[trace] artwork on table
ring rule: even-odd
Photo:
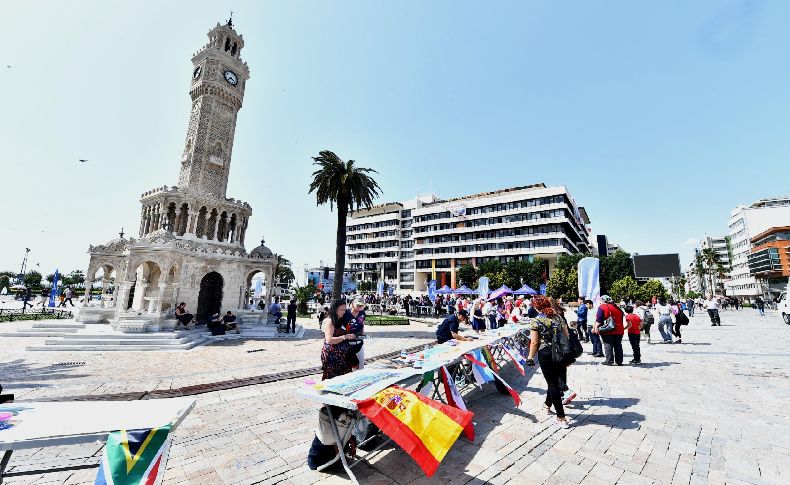
[[[374,385],[390,379],[400,380],[404,377],[403,373],[397,372],[390,370],[379,370],[367,369],[364,371],[351,373],[343,376],[319,383],[314,386],[316,389],[346,396],[350,396],[362,390],[369,388]]]

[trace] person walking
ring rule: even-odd
[[[547,385],[547,393],[544,405],[547,412],[551,412],[552,404],[556,415],[556,424],[563,428],[569,428],[570,424],[565,414],[562,402],[563,389],[567,380],[567,367],[561,362],[555,362],[552,351],[552,347],[556,341],[555,337],[560,332],[569,338],[568,328],[556,314],[548,298],[541,296],[536,296],[532,301],[532,305],[539,314],[535,317],[530,319],[530,342],[527,365],[534,366],[536,356]]]
[[[585,342],[589,342],[589,335],[587,332],[588,308],[584,299],[581,295],[578,299],[578,308],[576,309],[577,319],[577,327],[579,334],[579,338]]]
[[[708,298],[706,302],[706,309],[711,321],[711,326],[721,326],[721,322],[719,312],[719,303],[713,294],[709,294]]]
[[[287,307],[287,325],[290,331],[295,334],[296,332],[296,324],[297,308],[297,304],[295,299],[291,299]]]
[[[757,308],[760,315],[761,316],[765,316],[765,301],[758,295],[755,300],[755,303]]]
[[[483,304],[482,300],[477,300],[473,306],[473,317],[472,326],[476,333],[484,332],[486,327],[484,314],[483,313]]]
[[[672,321],[672,307],[667,302],[666,298],[661,297],[656,307],[659,317],[658,324],[660,333],[664,343],[672,343],[672,335],[671,331],[673,322]]]
[[[689,320],[681,307],[680,303],[678,303],[676,310],[674,313],[675,319],[673,328],[672,333],[677,339],[674,343],[678,344],[682,343],[681,326],[688,324]]]
[[[646,338],[648,344],[651,343],[651,339],[650,330],[655,321],[655,319],[652,310],[648,304],[637,300],[637,311],[639,316],[642,321],[642,330]]]
[[[585,305],[588,310],[587,331],[587,335],[589,338],[589,340],[592,344],[593,349],[590,355],[594,357],[604,357],[602,341],[599,334],[592,332],[595,323],[594,320],[591,324],[589,317],[589,310],[593,308],[593,304],[591,300],[585,300]]]
[[[607,295],[603,295],[601,298],[602,303],[599,307],[596,316],[596,322],[593,328],[593,333],[599,333],[603,342],[605,357],[604,365],[623,365],[623,357],[622,340],[624,333],[624,314],[622,310],[614,304],[613,299]],[[612,319],[614,324],[614,329],[603,333],[598,329],[610,319]]]
[[[686,303],[686,308],[688,312],[688,317],[693,317],[694,315],[694,303],[693,299],[689,298],[687,298]]]
[[[633,359],[628,363],[634,365],[641,365],[641,352],[640,348],[641,328],[642,320],[638,314],[634,313],[634,307],[626,306],[625,310],[626,314],[626,321],[625,328],[627,332],[633,355]]]

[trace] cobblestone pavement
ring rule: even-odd
[[[475,412],[476,437],[473,443],[462,437],[455,444],[432,479],[425,478],[414,462],[399,449],[391,446],[371,461],[354,467],[361,484],[481,483],[690,484],[786,483],[779,474],[790,465],[790,419],[786,411],[790,390],[790,329],[774,311],[762,319],[750,310],[722,312],[722,327],[710,327],[706,315],[697,315],[684,330],[683,345],[643,344],[643,366],[606,367],[586,355],[569,370],[569,383],[580,395],[568,410],[576,425],[566,431],[553,425],[553,418],[540,409],[546,386],[539,371],[526,380],[507,365],[502,375],[521,393],[523,404],[516,410],[511,400],[486,387],[466,395],[469,408]],[[303,378],[198,395],[196,407],[176,432],[165,478],[165,484],[264,483],[320,484],[347,483],[342,472],[331,474],[311,472],[304,463],[316,420],[317,406],[294,397],[294,391],[303,385]],[[11,465],[62,464],[97,459],[100,445],[16,452]],[[6,479],[8,483],[93,483],[94,469]],[[227,349],[207,349],[212,362],[233,362],[236,356]],[[272,350],[266,359],[304,359],[315,365],[312,357]],[[77,388],[81,379],[94,380],[93,370],[81,370],[86,377],[71,375],[67,381]],[[200,352],[191,352],[179,367],[199,364]],[[24,354],[25,362],[29,362],[47,357]],[[155,366],[156,358],[145,356],[145,367]],[[266,346],[270,343],[248,342],[244,346]],[[2,365],[4,380],[8,380],[7,364]],[[317,343],[303,349],[317,352]],[[626,362],[631,350],[626,342]],[[413,342],[401,334],[402,342]]]

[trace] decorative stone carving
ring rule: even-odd
[[[111,240],[107,243],[103,245],[89,245],[89,252],[114,253],[121,253],[126,250],[127,243],[128,245],[130,240],[120,237]]]

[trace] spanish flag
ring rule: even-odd
[[[460,434],[470,424],[473,413],[440,403],[415,392],[395,386],[392,386],[381,391],[369,399],[357,401],[358,409],[414,459],[428,477],[432,477],[440,463]]]

